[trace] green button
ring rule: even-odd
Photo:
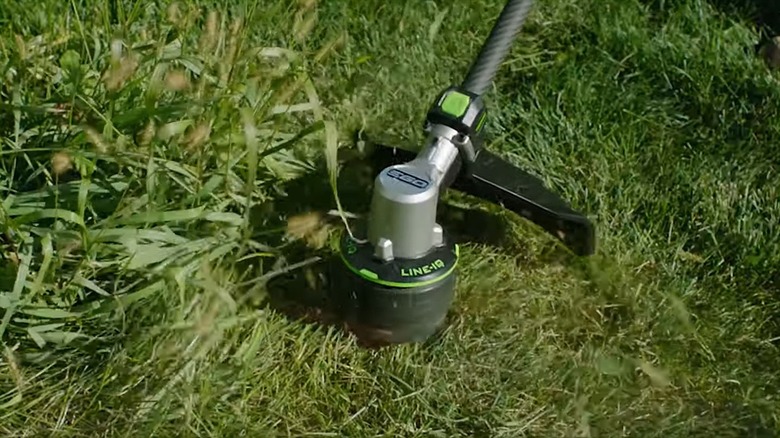
[[[446,95],[441,105],[442,111],[454,117],[460,117],[464,115],[470,103],[470,99],[467,95],[454,91]]]

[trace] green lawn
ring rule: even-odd
[[[704,0],[548,0],[536,6],[489,96],[491,149],[536,175],[594,220],[599,234],[598,254],[587,261],[574,259],[533,226],[493,206],[452,194],[441,211],[463,242],[461,277],[446,332],[428,344],[368,350],[312,309],[304,309],[317,324],[293,319],[277,303],[322,289],[317,259],[330,256],[327,237],[343,228],[342,221],[299,216],[337,208],[327,175],[335,176],[334,157],[347,157],[356,130],[412,148],[422,140],[421,123],[430,101],[445,86],[460,81],[504,2],[496,0],[446,1],[212,2],[119,1],[114,11],[109,0],[46,1],[39,7],[8,1],[0,9],[0,319],[0,433],[4,436],[223,436],[772,437],[780,433],[780,375],[780,81],[752,51],[759,38],[748,22],[749,10],[719,10]],[[364,214],[369,192],[357,164],[341,165],[339,194],[344,210]],[[477,230],[502,230],[488,239]]]

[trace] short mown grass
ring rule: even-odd
[[[422,139],[421,124],[428,104],[440,89],[461,79],[504,2],[494,0],[467,2],[283,2],[154,2],[85,0],[68,2],[47,1],[35,9],[18,2],[0,8],[0,334],[0,432],[5,436],[522,436],[769,437],[779,434],[780,244],[780,80],[753,53],[759,37],[746,18],[703,1],[553,0],[537,5],[489,96],[491,149],[534,174],[595,220],[599,236],[598,255],[583,261],[567,255],[549,237],[511,213],[458,194],[448,195],[444,212],[467,208],[473,228],[503,228],[499,241],[465,240],[457,295],[445,333],[426,344],[367,350],[336,326],[298,321],[265,305],[271,282],[290,275],[303,281],[285,283],[273,293],[283,296],[321,288],[318,267],[331,253],[327,237],[345,227],[331,210],[365,213],[367,190],[350,179],[354,165],[335,161],[353,148],[353,132],[414,147]]]

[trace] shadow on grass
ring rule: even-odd
[[[749,20],[755,24],[759,31],[770,34],[769,36],[777,35],[780,31],[780,9],[777,0],[709,0],[709,3],[723,13],[731,15],[737,15]]]
[[[325,250],[312,250],[301,243],[288,247],[285,256],[290,262],[319,259],[319,261],[277,276],[268,281],[265,286],[267,294],[264,305],[297,323],[314,324],[321,327],[335,328],[354,334],[362,347],[379,348],[390,345],[382,341],[382,334],[369,327],[350,326],[342,317],[336,305],[337,299],[330,286],[332,277],[344,272],[337,255]],[[510,218],[501,214],[494,214],[481,209],[458,206],[448,203],[445,196],[439,203],[438,221],[456,243],[491,246],[516,255],[525,264],[559,262],[567,260],[571,256],[566,250],[558,245],[541,255],[531,253],[531,249],[523,246],[510,236]],[[282,189],[285,194],[270,205],[259,207],[255,223],[262,229],[284,227],[287,218],[313,211],[327,211],[333,207],[333,199],[326,169],[321,168],[287,184]],[[370,202],[374,176],[380,169],[370,164],[368,160],[352,157],[345,162],[340,172],[338,189],[343,208],[348,212],[363,215],[367,214]],[[454,315],[450,312],[440,332],[429,339],[425,344],[436,343]]]
[[[777,0],[707,0],[707,2],[723,15],[733,19],[744,20],[753,23],[757,30],[761,34],[763,39],[768,39],[780,33],[780,10]],[[667,11],[677,6],[679,2],[664,0],[642,0],[642,2],[649,6],[652,12],[663,16]]]

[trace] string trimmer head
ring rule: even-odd
[[[537,224],[561,241],[577,255],[591,255],[595,248],[595,235],[591,222],[546,188],[541,181],[483,148],[483,134],[487,113],[482,97],[506,55],[530,8],[532,0],[509,0],[462,85],[449,87],[437,96],[427,114],[424,126],[428,138],[419,153],[381,145],[372,155],[373,162],[383,169],[376,175],[368,219],[354,237],[346,233],[339,244],[339,262],[331,276],[332,298],[349,325],[360,332],[363,338],[390,343],[418,342],[426,340],[441,327],[454,297],[459,250],[444,228],[436,222],[438,200],[445,189],[452,188],[502,206]]]

